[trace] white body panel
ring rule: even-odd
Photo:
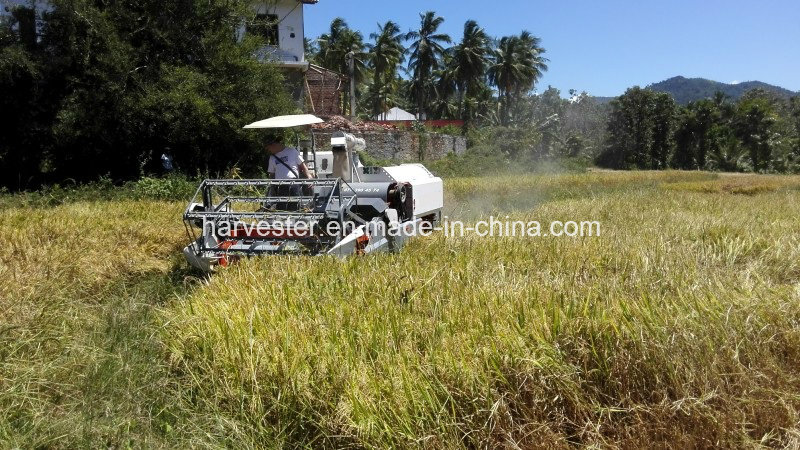
[[[333,151],[316,151],[316,161],[315,165],[316,169],[317,178],[331,178],[333,171]],[[363,168],[363,164],[361,164],[360,160],[356,159],[357,168]],[[309,159],[311,158],[311,154],[309,151]]]
[[[414,217],[421,217],[439,212],[443,207],[444,196],[442,179],[435,176],[430,172],[421,164],[404,164],[397,166],[384,167],[385,172],[397,181],[410,183],[413,187],[414,209]]]
[[[317,151],[316,154],[315,166],[316,168],[316,174],[318,178],[328,178],[329,175],[332,174],[333,168],[333,151]],[[309,159],[311,155],[309,152]]]

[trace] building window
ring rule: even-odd
[[[267,45],[274,46],[279,46],[278,25],[279,20],[277,15],[273,14],[263,14],[259,13],[248,27],[247,32],[262,37]]]

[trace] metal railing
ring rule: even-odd
[[[294,240],[323,249],[336,243],[343,236],[327,235],[322,224],[329,221],[338,221],[337,230],[344,230],[350,208],[357,203],[357,196],[346,182],[340,179],[240,180],[218,179],[203,180],[184,213],[184,222],[187,233],[192,242],[198,242],[198,254],[203,252],[221,256],[231,252],[230,241],[243,239],[255,244],[287,240]],[[236,237],[215,235],[214,241],[220,243],[214,247],[207,247],[204,239],[198,239],[205,235],[208,223],[215,226],[209,229],[218,230],[217,225],[224,221],[239,227],[252,226],[256,223],[303,223],[311,232],[301,236],[290,234],[278,238],[273,235]],[[235,252],[243,254],[256,253],[269,246],[252,245],[248,247],[235,246]],[[196,231],[198,227],[202,229],[199,236]]]

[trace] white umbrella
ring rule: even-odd
[[[300,115],[290,115],[278,116],[252,123],[243,127],[246,129],[257,129],[280,128],[286,128],[309,125],[323,122],[325,121],[311,114],[302,114]]]

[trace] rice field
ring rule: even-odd
[[[451,237],[440,233],[417,239],[399,253],[346,259],[292,257],[251,259],[207,278],[189,270],[178,255],[186,240],[180,220],[183,202],[134,200],[82,201],[47,208],[0,206],[0,444],[4,447],[246,447],[408,448],[667,447],[800,447],[800,177],[679,172],[592,172],[571,174],[445,180],[448,217],[473,222],[493,215],[520,221],[599,220],[600,237]]]

